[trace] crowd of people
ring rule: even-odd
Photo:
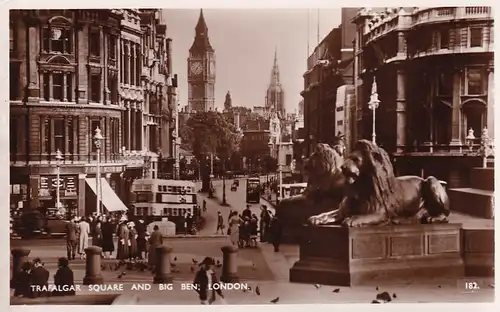
[[[227,223],[228,226],[227,233],[230,237],[232,244],[237,246],[240,248],[257,247],[257,241],[272,243],[276,252],[278,252],[281,241],[282,228],[278,218],[272,214],[270,210],[268,210],[266,205],[261,206],[260,220],[256,215],[251,212],[250,205],[247,205],[240,215],[237,211],[230,211]],[[219,210],[218,215],[216,234],[222,234],[225,228],[224,219],[220,211]]]
[[[34,298],[48,296],[62,296],[75,295],[74,275],[73,272],[69,266],[69,262],[67,258],[58,258],[58,269],[53,277],[55,289],[51,291],[48,282],[50,277],[50,273],[44,266],[44,264],[40,258],[36,258],[32,261],[23,262],[20,272],[16,272],[12,277],[10,287],[14,292],[13,296],[17,297]]]

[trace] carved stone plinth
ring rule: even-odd
[[[290,281],[294,282],[330,285],[349,286],[370,284],[382,281],[386,282],[391,281],[395,282],[402,281],[436,278],[462,278],[464,274],[464,265],[461,256],[461,224],[431,224],[427,225],[411,225],[350,228],[335,226],[306,227],[305,234],[300,244],[300,260],[296,262],[290,271]]]

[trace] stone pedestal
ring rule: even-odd
[[[170,255],[172,251],[172,247],[164,246],[163,245],[156,248],[155,253],[155,275],[153,279],[153,283],[157,284],[162,283],[172,283],[171,268],[171,260]]]
[[[12,269],[11,282],[12,284],[12,280],[14,280],[16,275],[20,272],[22,271],[22,266],[26,260],[26,259],[30,253],[29,249],[18,248],[16,249],[12,249],[11,252],[13,260],[11,261],[13,262]]]
[[[221,248],[223,255],[223,264],[222,268],[221,281],[225,283],[233,283],[238,281],[237,270],[237,254],[238,248],[235,246],[229,245],[231,246],[225,246]]]
[[[460,234],[461,224],[431,224],[427,225],[411,225],[350,228],[335,226],[329,226],[307,227],[302,241],[300,245],[300,260],[296,262],[290,271],[290,281],[295,282],[345,286],[364,285],[383,281],[402,282],[410,280],[437,278],[462,278],[464,274],[464,265],[461,256],[461,238]]]
[[[92,246],[85,249],[86,257],[86,271],[85,276],[83,280],[83,285],[99,284],[103,284],[103,278],[101,272],[101,257],[102,249],[97,246]]]

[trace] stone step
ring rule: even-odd
[[[494,217],[494,192],[492,191],[470,188],[456,188],[448,190],[448,194],[450,199],[450,204],[451,210],[482,218],[491,219]]]
[[[489,167],[485,168],[480,167],[476,167],[471,169],[470,176],[470,186],[477,189],[485,190],[494,191],[494,168]]]

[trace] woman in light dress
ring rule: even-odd
[[[230,238],[233,245],[238,246],[239,240],[239,231],[240,217],[239,219],[238,214],[236,211],[232,211],[234,212],[231,212],[228,224],[229,229],[230,233]]]
[[[89,237],[90,231],[90,226],[88,222],[86,221],[86,217],[82,217],[79,223],[79,249],[80,259],[85,258],[85,249],[88,248]]]

